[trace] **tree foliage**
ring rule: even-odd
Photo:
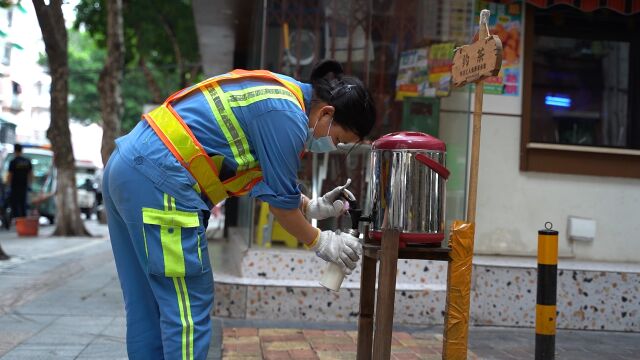
[[[190,0],[155,1],[151,0],[123,0],[125,59],[129,72],[134,68],[144,75],[154,102],[162,101],[167,95],[198,80],[201,75],[200,59],[196,32]],[[105,0],[81,0],[78,5],[75,25],[77,29],[84,28],[96,42],[97,46],[104,49],[106,45],[106,21]]]
[[[69,89],[70,97],[69,110],[71,118],[87,123],[96,122],[100,122],[100,115],[99,94],[97,88],[99,74],[103,66],[105,57],[105,50],[97,47],[94,42],[86,32],[75,31],[71,30],[69,33]]]
[[[98,85],[98,79],[106,57],[106,50],[98,47],[87,31],[70,29],[69,34],[69,87],[70,99],[69,108],[71,119],[86,123],[100,122],[101,118]],[[127,67],[123,75],[122,91],[124,104],[124,112],[122,122],[122,129],[129,132],[140,118],[143,104],[153,102],[153,98],[145,78],[136,63]],[[154,69],[154,76],[162,79],[162,74]],[[46,58],[42,58],[41,62],[46,62]],[[175,85],[172,89],[176,90]]]

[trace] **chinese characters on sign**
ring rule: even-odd
[[[500,39],[494,35],[480,41],[456,49],[453,59],[452,73],[454,86],[458,87],[470,83],[485,79],[485,78],[497,75],[500,69],[502,61],[502,45]]]

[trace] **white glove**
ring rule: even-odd
[[[348,179],[346,183],[342,186],[339,186],[324,194],[321,198],[317,198],[310,200],[304,213],[307,219],[316,219],[320,220],[332,217],[338,217],[344,212],[345,202],[339,199],[340,195],[343,194],[351,200],[355,200],[354,196],[350,191],[346,189],[351,183],[351,179]]]
[[[355,268],[362,250],[361,244],[359,243],[358,239],[346,233],[335,232],[328,230],[320,233],[319,238],[311,250],[315,251],[317,256],[328,262],[332,262],[339,266],[345,275],[351,274],[352,270]]]

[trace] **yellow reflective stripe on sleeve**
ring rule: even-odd
[[[180,211],[178,210],[165,211],[151,208],[142,208],[143,218],[143,222],[146,224],[185,227],[197,227],[200,225],[199,221],[199,217],[197,213]]]
[[[250,152],[248,143],[246,137],[225,96],[225,95],[217,82],[213,82],[202,87],[202,92],[207,100],[216,120],[223,132],[238,165],[238,170],[241,171],[256,166],[257,163],[253,156]]]
[[[231,193],[237,196],[238,194],[243,193],[244,188],[251,183],[256,179],[262,177],[262,173],[260,169],[256,168],[257,169],[251,169],[246,172],[240,176],[233,178],[229,180],[224,183],[225,188]]]
[[[194,328],[190,308],[190,303],[185,281],[183,277],[173,277],[174,286],[175,286],[180,317],[180,321],[182,326],[181,340],[182,358],[184,360],[193,360],[193,332]]]
[[[246,106],[262,100],[278,98],[288,100],[300,107],[299,103],[294,95],[287,89],[281,86],[256,86],[250,88],[225,92],[225,94],[231,107]]]

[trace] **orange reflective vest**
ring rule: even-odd
[[[258,163],[251,153],[246,137],[230,106],[245,106],[255,101],[271,97],[276,97],[291,100],[305,110],[302,92],[299,86],[281,78],[266,70],[235,70],[230,73],[215,77],[174,93],[162,105],[143,116],[170,151],[191,174],[197,182],[201,191],[205,193],[212,203],[216,204],[230,196],[240,196],[245,194],[262,179],[262,173]],[[196,91],[201,91],[209,104],[214,117],[220,126],[228,142],[238,166],[235,175],[223,181],[218,177],[222,159],[209,157],[200,143],[171,104]],[[244,78],[263,79],[276,81],[283,86],[263,86],[256,90],[252,89],[237,91],[232,94],[223,92],[219,83],[226,81],[239,80]]]

